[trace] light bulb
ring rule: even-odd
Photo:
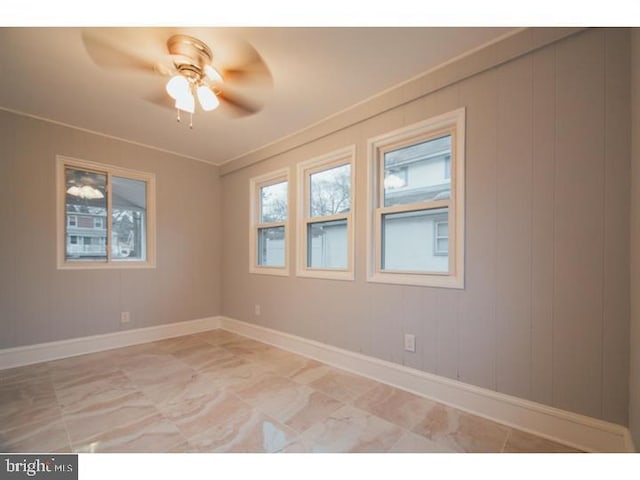
[[[217,97],[213,91],[209,87],[202,85],[197,88],[197,93],[200,104],[203,110],[208,111],[213,110],[219,106],[219,101]]]
[[[184,76],[180,75],[175,75],[167,82],[166,86],[166,90],[169,95],[176,100],[182,96],[186,96],[190,94],[189,82]]]
[[[212,81],[217,82],[223,82],[223,79],[219,72],[213,67],[210,65],[205,65],[204,68],[205,73],[208,78]]]
[[[186,95],[184,94],[176,98],[175,108],[186,112],[193,113],[195,112],[195,100],[192,94],[187,91]]]

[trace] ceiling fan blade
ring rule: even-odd
[[[82,39],[87,52],[95,64],[101,67],[126,70],[132,70],[150,74],[171,75],[171,69],[159,62],[155,62],[145,58],[142,56],[117,45],[115,42],[108,40],[104,37],[89,31],[82,31]]]
[[[265,61],[252,45],[245,41],[236,41],[237,46],[234,50],[234,60],[233,64],[224,65],[221,69],[222,76],[225,82],[234,83],[241,83],[264,84],[272,85],[273,81],[272,75]]]
[[[175,101],[173,99],[163,92],[157,92],[159,93],[149,95],[144,97],[145,101],[161,107],[175,111]]]
[[[235,116],[240,117],[252,115],[258,112],[262,109],[262,105],[254,101],[252,101],[240,95],[229,92],[229,90],[225,89],[218,93],[218,97],[222,105],[226,107],[228,112]]]

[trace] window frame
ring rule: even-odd
[[[155,179],[155,174],[136,170],[59,155],[56,155],[56,218],[57,230],[56,239],[57,261],[57,270],[111,269],[156,268],[156,215],[155,204],[156,200]],[[66,210],[66,184],[65,171],[66,167],[104,174],[108,177],[106,188],[107,204],[106,226],[107,236],[105,241],[107,256],[106,260],[79,260],[67,261],[66,256],[66,235],[67,231]],[[142,181],[146,182],[146,260],[142,261],[132,260],[115,260],[111,258],[111,241],[110,237],[112,230],[112,197],[111,180],[113,176]]]
[[[464,289],[464,259],[465,179],[465,125],[466,109],[463,107],[369,139],[367,143],[368,147],[368,183],[367,242],[367,282],[384,283]],[[382,220],[384,215],[396,213],[431,210],[448,207],[449,241],[449,272],[425,272],[390,270],[382,270],[383,247],[382,233]],[[451,135],[451,157],[450,162],[451,180],[450,199],[434,200],[384,207],[384,156],[387,152],[412,146],[447,134]]]
[[[250,193],[249,250],[249,273],[283,276],[289,276],[289,254],[290,236],[289,227],[291,215],[291,186],[289,168],[284,168],[266,174],[250,178]],[[272,266],[258,265],[258,256],[257,251],[259,230],[266,228],[274,228],[276,227],[284,227],[285,234],[284,257],[284,266]],[[287,182],[287,218],[285,222],[279,222],[261,223],[261,200],[260,189],[277,183]]]
[[[439,234],[439,229],[440,225],[447,224],[448,228],[448,220],[434,220],[434,246],[433,250],[434,252],[434,256],[443,256],[448,255],[448,247],[446,252],[438,249],[439,240],[447,239],[447,244],[448,246],[449,235],[444,236]]]
[[[356,162],[356,149],[355,144],[297,164],[297,203],[296,270],[296,275],[302,277],[353,281],[355,277],[355,233],[354,220],[355,216]],[[344,165],[350,165],[350,209],[349,213],[312,217],[310,201],[311,191],[311,175]],[[320,268],[308,266],[308,229],[310,224],[322,223],[346,219],[347,227],[347,268]]]

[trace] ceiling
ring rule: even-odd
[[[211,28],[112,28],[87,29],[92,33],[107,34],[140,56],[164,57],[166,39],[175,32],[192,35],[206,42],[213,49],[214,61],[224,65],[233,64],[239,40],[249,42],[260,54],[270,69],[273,79],[272,86],[239,89],[245,97],[260,101],[263,107],[257,114],[241,117],[230,115],[222,108],[209,112],[195,111],[192,131],[185,122],[176,124],[176,112],[151,102],[149,98],[163,96],[166,77],[127,70],[106,69],[93,63],[82,42],[82,28],[0,28],[0,108],[9,109],[177,153],[219,165],[289,135],[447,61],[516,30],[507,28],[390,28],[371,28],[215,27]]]

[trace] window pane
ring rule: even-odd
[[[262,228],[258,228],[258,265],[262,266],[281,267],[285,267],[285,230],[283,226],[278,227]]]
[[[106,261],[107,257],[106,244],[106,229],[102,227],[96,227],[95,222],[98,217],[105,224],[106,223],[107,207],[106,188],[107,178],[106,174],[71,168],[66,167],[65,172],[66,233],[65,238],[65,257],[67,261],[84,260]],[[84,238],[78,242],[78,237]]]
[[[382,269],[415,272],[448,272],[448,254],[442,251],[442,242],[438,245],[433,244],[436,240],[435,231],[436,222],[447,221],[448,209],[442,209],[426,210],[382,215],[383,254],[382,259]]]
[[[308,244],[308,251],[307,266],[313,268],[335,268],[346,269],[348,266],[348,246],[347,223],[346,219],[333,221],[312,223],[308,224],[307,240]]]
[[[349,212],[350,208],[351,184],[351,164],[346,164],[316,173],[310,175],[310,211],[311,217],[326,216]]]
[[[451,135],[441,137],[385,153],[384,158],[384,206],[389,206],[450,198],[451,178],[447,164],[450,160],[451,152]]]
[[[146,190],[147,186],[145,181],[136,180],[113,176],[112,181],[112,220],[111,243],[111,254],[113,260],[125,260],[142,261],[146,260],[146,211],[147,207],[146,196]]]
[[[287,181],[266,186],[260,188],[260,223],[286,222],[287,218],[287,209],[288,205],[287,198]]]

